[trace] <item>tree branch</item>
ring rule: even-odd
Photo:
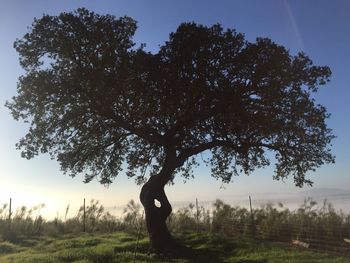
[[[121,118],[117,116],[114,116],[113,119],[115,122],[116,126],[120,127],[144,139],[150,143],[152,143],[161,146],[166,146],[167,143],[164,137],[158,133],[154,132],[155,131],[150,131],[147,129],[139,127],[136,127],[128,122],[125,121]]]
[[[201,144],[191,148],[188,148],[184,150],[179,154],[177,158],[180,165],[181,164],[182,165],[188,158],[192,156],[200,153],[206,150],[208,150],[215,147],[225,146],[226,147],[232,148],[236,151],[238,151],[238,146],[235,144],[229,141],[216,140],[212,140],[212,141]]]

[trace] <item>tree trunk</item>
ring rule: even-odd
[[[168,229],[166,224],[166,220],[172,211],[172,208],[165,194],[164,189],[165,185],[169,180],[174,169],[164,169],[157,175],[151,177],[144,185],[141,190],[140,196],[140,200],[144,208],[145,212],[146,223],[152,248],[154,249],[156,253],[167,253],[174,249],[175,244],[173,239]],[[160,207],[155,206],[155,199],[160,203]]]

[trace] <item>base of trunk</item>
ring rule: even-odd
[[[173,248],[176,247],[175,242],[167,227],[166,222],[167,217],[171,214],[172,208],[165,194],[164,190],[164,186],[161,182],[156,176],[153,176],[142,188],[140,195],[140,200],[144,208],[145,212],[146,224],[152,248],[156,253],[161,254],[167,254],[175,249]],[[154,203],[158,201],[160,205]]]

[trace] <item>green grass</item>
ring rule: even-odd
[[[290,247],[277,245],[272,243],[252,240],[247,238],[225,238],[217,235],[189,233],[177,237],[179,242],[187,246],[182,255],[175,258],[160,257],[150,252],[149,246],[148,236],[141,236],[136,254],[136,262],[221,262],[254,263],[300,262],[341,263],[350,262],[350,258],[341,257],[320,253],[297,249]],[[45,237],[33,239],[23,239],[15,244],[8,242],[0,242],[0,262],[19,262],[23,263],[52,262],[100,263],[117,262],[133,262],[135,254],[137,239],[136,235],[129,234],[122,232],[111,234],[93,234],[67,235],[59,237]]]

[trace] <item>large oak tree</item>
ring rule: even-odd
[[[156,53],[145,52],[143,45],[136,47],[132,39],[136,29],[136,22],[130,17],[117,18],[111,15],[99,15],[82,8],[72,12],[35,19],[28,33],[14,43],[25,73],[19,80],[17,94],[7,105],[15,119],[29,122],[30,129],[17,145],[22,151],[22,156],[29,159],[40,153],[48,153],[58,160],[63,171],[73,176],[84,172],[86,183],[96,178],[103,184],[110,184],[124,167],[127,176],[135,178],[138,183],[144,183],[139,197],[145,209],[147,227],[153,247],[160,252],[172,247],[173,242],[165,222],[172,210],[163,188],[178,173],[187,178],[193,175],[192,168],[198,164],[198,154],[205,152],[204,159],[211,168],[212,175],[224,182],[230,182],[232,177],[270,164],[269,157],[274,156],[271,161],[275,166],[274,180],[293,176],[296,186],[313,183],[305,177],[307,172],[334,160],[329,148],[333,136],[325,121],[329,115],[324,107],[315,103],[312,94],[329,80],[330,70],[327,66],[315,66],[305,54],[290,55],[287,49],[265,38],[259,38],[254,42],[248,42],[242,34],[230,29],[225,30],[218,24],[209,27],[192,23],[182,23]],[[155,199],[161,203],[160,207],[155,206]]]

